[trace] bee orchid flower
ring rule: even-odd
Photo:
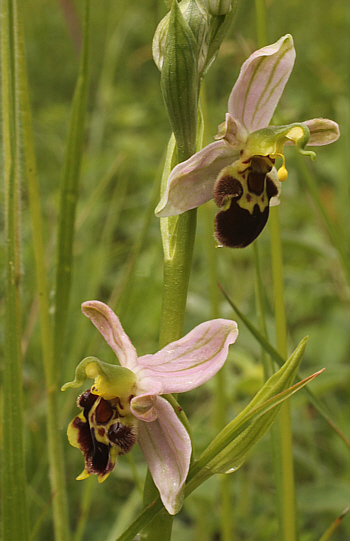
[[[288,178],[283,150],[284,144],[294,144],[302,154],[315,158],[315,153],[305,149],[306,145],[315,146],[329,144],[339,138],[339,126],[333,121],[321,118],[280,126],[268,126],[292,70],[295,58],[295,52],[292,35],[285,35],[275,43],[255,51],[244,63],[229,98],[226,119],[220,126],[216,140],[174,168],[168,179],[166,188],[156,211],[156,216],[165,217],[180,214],[214,199],[219,209],[215,219],[215,238],[220,245],[231,247],[246,247],[263,231],[269,215],[269,206],[279,203],[280,183]],[[282,165],[277,171],[275,161],[282,158]]]
[[[223,365],[227,357],[229,345],[235,342],[238,332],[236,323],[230,320],[218,319],[202,323],[181,339],[171,343],[155,354],[138,357],[135,349],[122,327],[118,318],[108,306],[98,301],[89,301],[82,304],[82,311],[92,322],[118,357],[120,365],[107,364],[94,357],[87,357],[77,367],[74,381],[65,384],[61,389],[78,388],[89,378],[94,380],[93,385],[81,394],[77,402],[82,411],[69,425],[67,433],[70,444],[82,451],[85,461],[85,468],[77,479],[84,479],[92,474],[97,474],[99,482],[104,481],[113,469],[118,456],[128,453],[137,441],[146,460],[165,507],[170,514],[176,514],[182,506],[184,484],[189,470],[191,451],[191,441],[187,431],[170,403],[159,395],[171,393],[179,393],[193,389],[209,380]]]

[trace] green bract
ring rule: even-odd
[[[163,97],[176,140],[179,156],[187,157],[195,152],[195,145],[197,125],[198,79],[198,46],[192,30],[184,18],[176,1],[170,13],[169,27],[165,44],[161,75],[161,88]]]
[[[247,419],[252,412],[277,395],[290,387],[293,383],[303,356],[307,342],[307,338],[304,338],[290,357],[282,367],[272,376],[268,379],[262,388],[244,410],[232,421],[225,428],[213,441],[205,452],[208,453],[218,445],[218,443],[226,438]],[[211,460],[207,466],[213,473],[230,473],[237,470],[243,463],[248,453],[251,449],[266,432],[270,427],[275,419],[280,409],[280,404],[269,410],[256,420],[251,423],[246,429]]]

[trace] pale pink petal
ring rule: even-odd
[[[295,58],[295,51],[292,36],[287,34],[275,43],[258,50],[251,55],[242,66],[239,76],[229,98],[228,111],[232,117],[238,120],[250,132],[266,127],[270,121],[292,70]]]
[[[213,198],[213,188],[216,178],[222,169],[233,162],[238,158],[239,154],[238,150],[233,150],[223,139],[210,144],[184,162],[177,165],[172,171],[167,182],[167,187],[159,204],[155,212],[158,217],[163,217],[181,214],[186,211],[201,205]]]
[[[139,431],[138,442],[147,462],[155,484],[159,491],[164,506],[170,514],[174,515],[181,509],[183,498],[183,487],[188,473],[191,453],[191,444],[189,436],[186,430],[177,417],[171,405],[163,398],[159,397],[156,402],[157,420],[148,423],[143,421],[139,422]]]
[[[130,340],[124,331],[117,316],[114,313],[107,305],[99,301],[87,301],[82,304],[82,311],[92,322],[102,335],[106,341],[113,350],[117,356],[121,365],[131,370],[137,365],[137,353]]]
[[[163,394],[183,392],[196,388],[214,376],[223,365],[227,357],[229,345],[235,342],[238,334],[237,324],[232,320],[218,319],[203,323],[179,340],[171,343],[154,355],[147,355],[139,358],[138,363],[140,370],[138,374],[141,382],[147,378],[160,382],[163,388]]]
[[[339,127],[337,123],[328,119],[318,118],[302,122],[310,129],[310,138],[307,146],[319,146],[329,144],[337,140],[340,136]]]

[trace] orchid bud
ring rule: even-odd
[[[205,62],[208,45],[207,41],[209,28],[209,18],[207,10],[198,0],[184,0],[178,4],[184,19],[192,31],[197,44],[198,69],[200,72]],[[163,63],[165,47],[169,29],[171,11],[160,21],[155,33],[152,45],[152,50],[154,61],[161,72]]]
[[[274,374],[269,379],[245,409],[232,421],[223,430],[212,442],[209,446],[206,452],[211,450],[227,437],[227,435],[247,419],[252,412],[271,400],[280,393],[284,392],[292,385],[295,378],[305,350],[307,342],[307,337],[302,340],[293,353],[281,368]],[[244,462],[248,453],[270,427],[274,421],[280,409],[280,403],[255,420],[235,438],[220,452],[219,451],[206,467],[213,473],[231,473],[237,470]]]
[[[229,13],[233,8],[233,5],[236,3],[235,0],[208,0],[210,14],[217,16],[225,15]]]
[[[163,97],[177,144],[179,160],[183,161],[195,152],[197,117],[198,89],[198,46],[193,32],[183,15],[178,3],[174,2],[170,13],[169,24],[164,50],[161,78],[161,88]]]
[[[206,54],[206,60],[201,71],[201,77],[203,77],[215,59],[218,53],[220,47],[231,26],[233,20],[235,16],[237,5],[237,0],[209,0],[208,8],[209,10],[210,20],[209,31],[207,40],[208,48]]]

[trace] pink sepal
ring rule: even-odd
[[[120,365],[132,370],[137,364],[137,354],[135,349],[126,333],[124,331],[118,318],[115,314],[112,309],[102,302],[96,300],[84,302],[81,306],[82,311],[92,322],[118,357]]]
[[[171,405],[164,398],[158,397],[155,407],[157,412],[157,419],[149,423],[140,421],[138,442],[147,462],[155,484],[160,492],[160,496],[165,507],[169,513],[173,515],[177,513],[181,508],[183,500],[183,487],[188,473],[191,453],[191,442],[188,433],[177,417]]]

